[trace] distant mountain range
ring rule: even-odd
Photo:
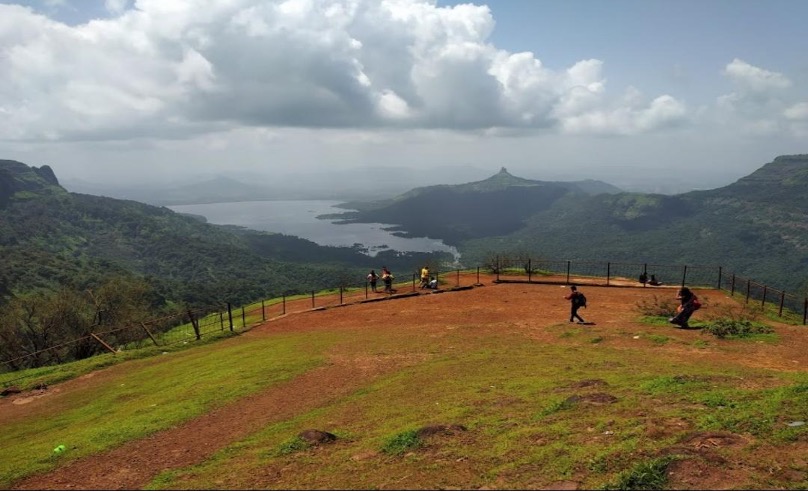
[[[170,205],[275,200],[339,200],[354,199],[369,200],[397,195],[409,189],[426,183],[443,182],[457,183],[461,176],[482,177],[487,172],[470,166],[449,166],[422,173],[415,173],[410,169],[401,167],[377,166],[342,170],[325,168],[315,173],[291,170],[277,171],[271,174],[249,173],[232,173],[227,175],[199,176],[190,175],[182,182],[143,184],[102,184],[75,179],[62,181],[64,187],[74,192],[138,201],[155,205]]]
[[[458,185],[440,185],[415,188],[390,199],[342,204],[353,211],[337,215],[342,221],[397,224],[402,234],[435,238],[457,247],[466,266],[482,265],[492,253],[521,252],[539,258],[640,262],[667,264],[720,265],[738,273],[796,293],[806,293],[808,281],[808,155],[781,156],[747,176],[723,188],[672,195],[627,193],[600,181],[554,182],[530,180],[513,176],[505,169],[486,179]],[[14,161],[0,161],[0,297],[68,284],[83,287],[113,272],[148,278],[161,287],[164,297],[177,300],[252,299],[262,293],[323,286],[325,279],[359,275],[369,259],[353,248],[326,248],[298,238],[207,224],[162,208],[136,202],[68,192],[61,187],[50,167],[33,168]],[[384,252],[372,262],[408,270],[427,258],[438,258],[438,253],[418,256]],[[220,181],[210,184],[209,195],[219,188]]]
[[[345,203],[343,207],[358,210],[339,215],[347,222],[379,222],[399,224],[401,230],[416,236],[427,235],[457,247],[465,264],[480,264],[493,252],[519,251],[531,253],[534,257],[618,261],[636,261],[683,264],[721,265],[748,276],[791,290],[808,291],[808,155],[779,156],[750,175],[722,188],[671,195],[627,193],[600,182],[567,183],[532,181],[512,176],[505,170],[483,181],[461,185],[418,188],[388,201]]]

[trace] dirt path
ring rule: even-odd
[[[162,471],[201,463],[219,450],[275,422],[280,422],[349,394],[376,378],[418,362],[407,358],[337,357],[331,363],[281,385],[236,401],[183,424],[107,452],[79,459],[46,474],[30,477],[14,484],[14,489],[89,489],[128,490],[141,488]],[[395,329],[426,336],[449,323],[470,323],[500,331],[506,325],[531,337],[547,337],[548,342],[557,337],[542,328],[567,322],[569,303],[562,298],[566,291],[558,285],[490,284],[491,278],[485,278],[486,286],[452,293],[405,298],[291,315],[264,324],[246,335],[262,337],[293,330],[317,330],[318,325],[336,329],[384,329],[377,324],[361,322],[366,319],[375,320],[386,314],[395,315]],[[606,334],[613,328],[642,330],[648,328],[636,322],[637,312],[631,309],[639,299],[657,294],[668,296],[674,291],[636,288],[590,287],[585,288],[591,306],[582,314],[598,323],[592,328]],[[781,326],[778,330],[784,341],[775,347],[744,346],[741,353],[690,350],[698,357],[736,357],[740,365],[798,371],[807,362],[808,340],[806,328]],[[125,369],[122,364],[99,372],[93,377],[80,378],[49,389],[52,399],[77,391],[86,391],[110,375]],[[27,406],[5,402],[0,405],[0,424],[22,417]],[[704,291],[713,306],[734,303],[719,291]],[[630,336],[610,342],[614,346],[629,346],[636,342]],[[684,338],[700,336],[696,331],[675,330],[676,335]],[[430,322],[411,314],[429,312]],[[302,316],[307,323],[297,323]]]
[[[16,489],[42,490],[47,489],[130,490],[142,488],[155,476],[164,470],[200,463],[226,445],[245,437],[269,424],[290,418],[308,409],[315,408],[350,393],[384,372],[397,369],[389,364],[370,366],[364,361],[361,367],[349,360],[344,360],[339,363],[313,370],[288,383],[256,395],[249,396],[180,425],[99,455],[85,457],[46,474],[32,477],[15,484]]]

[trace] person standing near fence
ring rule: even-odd
[[[377,283],[378,277],[373,268],[367,276],[367,279],[370,285],[372,292],[376,293],[377,291]]]
[[[570,300],[571,305],[570,322],[574,322],[577,317],[579,323],[585,323],[584,319],[579,316],[578,310],[586,305],[585,296],[581,293],[577,291],[577,285],[570,285],[570,293],[563,298]]]
[[[382,278],[384,285],[384,292],[391,294],[393,293],[392,283],[394,278],[391,272],[385,267],[383,267],[382,272]]]
[[[425,266],[421,269],[420,274],[420,288],[423,289],[427,288],[429,284],[430,278],[430,272],[428,266]]]
[[[680,301],[680,306],[677,307],[677,314],[673,317],[669,319],[670,323],[678,325],[682,328],[687,328],[689,327],[688,323],[689,319],[695,310],[699,309],[701,305],[698,299],[688,287],[682,287],[679,291],[676,298]]]

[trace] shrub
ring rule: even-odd
[[[719,338],[725,338],[729,337],[742,338],[758,334],[772,333],[773,329],[766,325],[757,321],[760,314],[760,310],[745,306],[741,309],[724,308],[709,319],[708,323],[702,330]]]
[[[676,299],[670,298],[661,298],[654,293],[652,299],[643,299],[637,302],[637,308],[644,316],[655,316],[668,318],[676,315],[676,310],[679,303]]]

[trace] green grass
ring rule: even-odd
[[[304,347],[294,338],[275,338],[225,345],[201,347],[197,349],[163,355],[150,360],[142,360],[92,391],[69,396],[69,407],[41,417],[6,426],[0,437],[0,486],[6,486],[16,479],[52,468],[55,464],[51,454],[53,446],[64,443],[69,449],[62,458],[74,458],[96,453],[182,422],[235,399],[287,380],[320,364],[322,360],[314,350],[321,350],[325,340],[315,341]]]
[[[278,448],[276,452],[277,455],[286,455],[294,453],[308,449],[310,446],[308,442],[303,439],[299,437],[294,437],[282,443]]]
[[[712,358],[704,350],[719,351],[735,342],[676,345],[660,334],[642,334],[654,343],[635,348],[615,347],[592,340],[608,332],[570,332],[558,345],[546,342],[568,328],[566,324],[549,326],[544,341],[530,339],[517,330],[487,331],[481,336],[479,327],[464,324],[461,329],[437,331],[430,337],[414,336],[408,330],[328,329],[250,340],[237,340],[162,356],[168,360],[133,362],[126,372],[58,415],[14,424],[0,436],[0,485],[10,484],[12,479],[128,441],[221,403],[210,398],[235,377],[240,382],[222,396],[230,400],[297,374],[324,360],[354,360],[359,368],[372,359],[388,369],[351,392],[282,420],[268,414],[266,427],[243,439],[224,446],[203,463],[158,474],[146,488],[162,489],[284,489],[543,488],[561,480],[576,480],[581,488],[665,488],[664,469],[677,456],[670,450],[691,432],[722,431],[754,436],[759,446],[780,446],[805,440],[807,428],[786,425],[808,415],[808,378],[805,374],[754,369]],[[341,437],[329,446],[308,446],[296,437],[303,429],[321,429]],[[430,424],[463,424],[468,431],[420,438],[414,430]],[[756,463],[753,449],[733,449],[733,459]],[[586,399],[597,394],[614,396],[617,401],[596,405]],[[53,458],[52,447],[64,443],[71,449],[64,456]],[[196,380],[212,382],[198,391],[187,388]],[[792,488],[796,484],[780,478],[775,488]],[[160,387],[186,388],[178,397]],[[678,350],[688,350],[697,357],[682,357]],[[63,430],[78,429],[66,438]],[[121,430],[114,423],[127,422]]]
[[[158,346],[154,346],[150,340],[147,345],[141,347],[125,348],[114,354],[107,352],[82,360],[7,373],[0,374],[0,387],[5,387],[13,385],[26,390],[42,384],[49,385],[66,381],[97,370],[131,360],[136,360],[178,352],[206,345],[213,342],[232,337],[234,333],[227,331],[219,333],[210,333],[198,341],[186,337],[187,343],[176,343]]]
[[[405,452],[419,448],[424,444],[422,439],[418,435],[417,430],[408,430],[395,435],[390,438],[382,445],[381,450],[384,453],[392,455],[403,455]]]
[[[663,490],[668,481],[667,472],[668,465],[677,458],[674,456],[665,456],[663,457],[654,459],[636,464],[632,469],[621,474],[616,481],[608,484],[603,488],[606,490]]]
[[[273,425],[239,443],[235,443],[204,464],[185,469],[177,480],[159,483],[166,488],[246,487],[239,477],[251,476],[265,469],[291,469],[283,488],[307,488],[368,489],[386,483],[381,475],[419,478],[417,482],[400,481],[395,488],[411,488],[416,484],[429,483],[432,488],[469,488],[469,482],[456,481],[464,472],[462,463],[472,460],[481,486],[493,484],[496,476],[519,488],[544,486],[554,481],[586,475],[583,487],[655,488],[661,486],[660,473],[672,458],[664,453],[666,447],[676,443],[676,436],[652,440],[645,437],[649,420],[680,419],[691,423],[690,430],[731,429],[732,425],[713,425],[705,420],[708,416],[718,423],[731,404],[764,404],[761,417],[784,414],[796,419],[803,406],[792,402],[804,390],[801,382],[777,390],[736,390],[737,381],[769,380],[772,376],[764,371],[728,373],[704,362],[673,364],[663,357],[614,350],[584,342],[573,348],[529,344],[503,336],[488,341],[474,340],[475,349],[436,356],[378,380],[315,413],[299,416],[292,427]],[[350,437],[340,444],[305,455],[305,459],[267,456],[262,450],[275,449],[289,439],[289,433],[305,428],[319,428]],[[432,423],[461,423],[470,429],[459,437],[419,439],[413,430]],[[619,401],[605,407],[568,399],[573,395],[585,395],[597,391],[614,395]],[[606,377],[606,386],[595,389],[568,386],[577,381]],[[626,360],[631,360],[630,369],[603,371],[602,367],[621,367]],[[406,456],[394,465],[382,456]],[[313,470],[332,473],[324,483]],[[357,462],[352,457],[369,452],[371,457]],[[353,463],[349,474],[337,463]],[[443,341],[448,345],[461,344],[459,338]],[[532,483],[537,475],[546,478],[546,483]],[[697,413],[690,408],[697,404],[705,407]],[[234,469],[232,473],[220,478],[221,471]],[[658,452],[666,458],[648,460]],[[443,465],[434,470],[437,457]],[[739,433],[750,429],[735,426]],[[382,451],[374,459],[373,450]]]

